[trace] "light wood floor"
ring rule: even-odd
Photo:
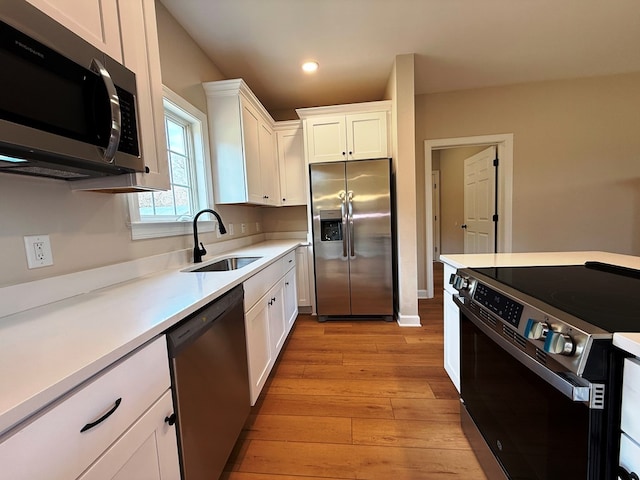
[[[419,301],[419,311],[423,326],[419,328],[398,327],[395,322],[372,321],[319,323],[310,316],[300,316],[244,429],[221,478],[227,480],[298,480],[377,479],[392,480],[485,479],[460,427],[458,394],[443,369],[442,266],[436,270],[435,299]]]

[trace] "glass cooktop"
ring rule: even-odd
[[[474,268],[472,270],[498,281],[585,321],[610,332],[640,332],[640,271],[594,262],[588,262],[584,265],[571,266],[500,267]]]

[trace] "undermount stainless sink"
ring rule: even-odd
[[[227,257],[229,258],[224,258],[198,268],[192,268],[182,271],[189,272],[203,272],[226,271],[235,270],[241,268],[250,264],[263,257]]]

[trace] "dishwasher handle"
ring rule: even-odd
[[[167,340],[169,357],[174,358],[185,348],[196,340],[210,328],[212,324],[224,316],[230,311],[237,307],[243,308],[243,304],[244,292],[242,283],[231,290],[181,321],[174,327],[167,331]]]

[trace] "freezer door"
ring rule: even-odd
[[[349,266],[346,231],[345,232],[346,209],[345,162],[324,164],[311,164],[310,169],[311,195],[312,201],[314,258],[315,266],[317,314],[322,316],[351,314],[349,278]]]
[[[348,226],[350,267],[351,309],[352,315],[393,315],[392,231],[391,199],[390,190],[390,159],[380,160],[353,161],[346,163],[347,206],[349,214]]]

